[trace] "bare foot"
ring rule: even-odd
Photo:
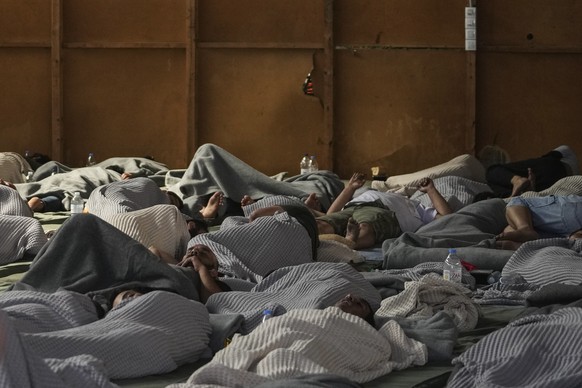
[[[209,219],[217,217],[219,207],[223,204],[224,200],[224,194],[221,192],[215,192],[209,199],[207,205],[200,210],[200,212],[204,218],[208,218]]]
[[[241,206],[246,206],[255,203],[255,202],[250,196],[246,195],[244,195],[241,201]]]
[[[348,221],[346,234],[345,238],[356,243],[358,239],[360,230],[360,225],[352,218],[351,217]]]
[[[518,196],[530,189],[531,185],[531,183],[529,179],[524,177],[514,176],[511,181],[513,186],[511,197]]]
[[[42,212],[44,209],[44,202],[38,197],[33,197],[28,200],[28,204],[32,211],[37,212]]]
[[[304,202],[306,206],[314,210],[322,211],[321,210],[321,204],[318,198],[316,193],[311,193],[305,200]]]

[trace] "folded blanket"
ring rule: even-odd
[[[231,344],[215,355],[210,362],[195,372],[185,384],[170,385],[174,388],[194,386],[198,384],[213,384],[213,386],[227,386],[252,387],[275,380],[292,378],[298,376],[320,374],[333,374],[356,382],[363,383],[396,370],[426,363],[426,346],[407,337],[398,324],[392,321],[387,323],[377,330],[360,318],[346,313],[335,307],[331,307],[324,310],[303,309],[291,311],[282,316],[273,318],[262,324],[250,334],[245,336],[235,336]]]

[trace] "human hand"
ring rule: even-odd
[[[366,183],[365,174],[358,172],[357,172],[353,174],[348,183],[348,186],[355,190],[359,189],[360,188]]]
[[[419,185],[418,190],[425,193],[431,189],[434,189],[434,184],[431,178],[427,177],[424,177],[419,183]]]
[[[201,244],[196,244],[187,250],[186,254],[178,264],[178,266],[187,267],[193,267],[196,272],[207,270],[212,277],[218,277],[218,261],[215,255],[208,246]]]
[[[124,180],[131,179],[133,175],[132,173],[124,172],[123,174],[122,172],[121,179]]]

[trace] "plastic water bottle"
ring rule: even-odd
[[[316,159],[315,155],[312,155],[310,158],[309,168],[309,172],[316,172],[319,170],[318,165],[317,159]]]
[[[88,155],[87,162],[86,166],[92,166],[96,164],[95,158],[93,153],[91,151]]]
[[[26,180],[26,183],[29,183],[33,181],[33,176],[34,172],[31,170],[30,169],[27,173],[25,180]]]
[[[273,310],[269,309],[265,309],[263,312],[262,322],[264,322],[272,318],[273,316]]]
[[[83,213],[84,209],[84,202],[80,194],[80,192],[75,192],[73,197],[71,201],[70,209],[71,215],[79,214]]]
[[[462,283],[462,266],[460,258],[457,255],[455,248],[450,248],[448,255],[443,265],[443,278],[446,280],[458,283]]]
[[[310,159],[308,154],[306,153],[301,160],[300,165],[300,174],[305,174],[310,172]]]

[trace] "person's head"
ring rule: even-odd
[[[132,299],[143,295],[143,293],[137,290],[131,289],[130,290],[126,290],[122,291],[116,295],[112,303],[112,308],[116,308],[121,302],[128,299]]]
[[[573,240],[578,239],[582,239],[582,229],[580,229],[570,234],[569,239]]]
[[[348,294],[345,296],[334,305],[339,308],[344,312],[358,316],[365,320],[373,326],[375,326],[374,317],[374,312],[371,307],[369,303],[364,299],[360,297],[350,294]]]
[[[187,221],[187,226],[190,237],[193,237],[199,234],[208,233],[209,231],[207,222],[200,218],[198,218],[194,217],[194,218]]]
[[[165,192],[168,197],[170,201],[170,204],[174,205],[179,209],[181,210],[183,207],[183,202],[179,196],[173,192],[169,191],[165,191]]]
[[[486,192],[481,192],[476,194],[473,199],[473,203],[479,202],[485,200],[494,198],[498,198],[497,197],[493,192],[484,191]]]

